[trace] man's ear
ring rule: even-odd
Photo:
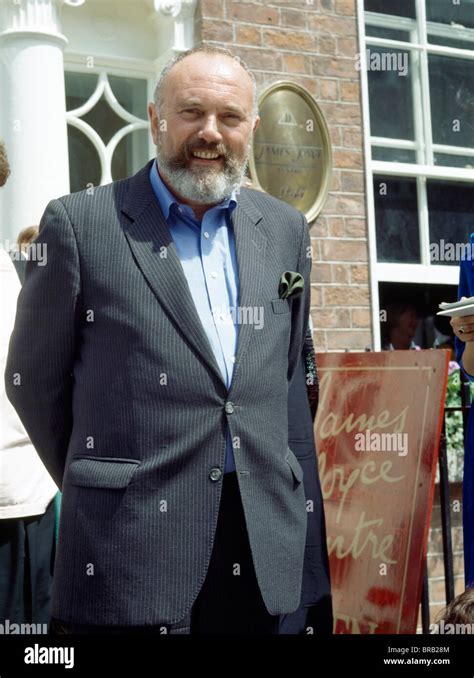
[[[155,103],[150,102],[148,106],[148,114],[150,121],[152,137],[155,145],[157,145],[157,137],[159,122],[156,110]]]
[[[253,130],[253,134],[255,134],[256,130],[257,130],[260,123],[261,118],[257,115],[254,123]]]

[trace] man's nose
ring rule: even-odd
[[[203,125],[198,135],[202,139],[209,143],[218,143],[223,139],[219,131],[216,118],[214,115],[208,115],[204,120]]]

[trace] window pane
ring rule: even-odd
[[[123,108],[134,115],[145,120],[147,119],[147,81],[135,78],[120,77],[109,75],[108,78],[111,88],[118,101]]]
[[[369,11],[412,18],[416,17],[414,0],[365,0],[364,5],[365,11]]]
[[[459,3],[455,3],[451,0],[427,0],[426,5],[426,10],[427,20],[440,23],[449,24],[456,24],[468,28],[474,28],[474,3],[470,0],[460,0]]]
[[[412,179],[384,176],[375,176],[374,181],[374,194],[376,225],[377,257],[379,262],[415,263],[420,263],[420,247],[418,221],[416,180]]]
[[[90,184],[96,186],[100,185],[101,179],[101,170],[99,158],[96,149],[88,138],[79,130],[71,125],[68,125],[68,144],[69,156],[70,188],[71,192],[83,190]]]
[[[70,111],[80,107],[88,101],[94,92],[96,88],[98,80],[98,74],[65,72],[66,110]]]
[[[405,51],[371,47],[367,55],[371,135],[392,138],[414,140],[413,106],[412,99],[412,80],[409,53]]]
[[[372,160],[393,162],[412,163],[416,163],[416,153],[414,150],[404,149],[398,149],[382,147],[372,146]]]
[[[459,265],[459,259],[453,261],[453,249],[443,247],[448,243],[469,243],[469,238],[474,229],[472,210],[472,200],[473,188],[472,184],[465,183],[434,181],[429,181],[427,187],[430,233],[430,246],[431,262],[435,264],[450,265]]]
[[[433,138],[434,143],[461,146],[474,147],[474,73],[473,62],[462,59],[433,55],[429,55],[429,73]]]
[[[117,115],[112,109],[103,96],[89,112],[83,115],[81,119],[88,123],[98,134],[106,145],[117,131],[128,123]]]
[[[387,39],[404,41],[409,42],[410,40],[410,35],[408,31],[396,30],[388,28],[370,25],[371,24],[366,24],[366,35],[372,37],[382,38]]]
[[[434,161],[435,165],[464,168],[469,169],[474,168],[474,156],[457,155],[451,154],[439,153],[434,154]]]
[[[472,50],[474,47],[474,41],[470,39],[470,40],[459,39],[453,38],[448,38],[437,35],[428,35],[428,42],[434,45],[440,45],[454,48],[459,49]]]
[[[149,134],[148,130],[137,130],[123,137],[116,148],[112,160],[112,175],[114,180],[125,178],[134,174],[145,165],[149,158],[148,145],[148,138]]]

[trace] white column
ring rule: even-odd
[[[11,167],[11,176],[0,193],[0,231],[2,242],[15,240],[19,231],[27,226],[38,224],[48,200],[69,193],[68,156],[63,58],[63,50],[68,42],[61,32],[58,13],[62,0],[3,0],[0,4],[0,137],[4,140]],[[82,5],[81,1],[69,0],[68,4]]]
[[[197,5],[197,0],[147,0],[153,8],[157,37],[157,45],[160,53],[155,61],[157,76],[168,60],[177,54],[192,48],[195,44],[194,31],[195,13]]]

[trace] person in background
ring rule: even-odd
[[[16,270],[20,279],[21,285],[24,282],[26,269],[26,263],[29,257],[29,246],[33,243],[39,232],[38,226],[29,226],[22,230],[18,235],[16,243],[18,247],[18,251],[12,259]]]
[[[57,488],[36,452],[15,410],[7,398],[2,380],[0,388],[0,622],[46,624],[50,622],[50,605],[54,555],[54,537],[55,517],[54,498],[57,492]],[[4,249],[0,249],[0,363],[3,374],[7,359],[8,345],[15,321],[16,305],[21,285],[10,256]],[[4,146],[0,142],[0,186],[4,186],[9,174],[8,162]]]
[[[437,629],[432,631],[435,633],[440,633],[440,623],[443,622],[443,626],[445,629],[448,624],[460,624],[464,625],[469,624],[471,625],[471,633],[474,633],[474,588],[467,588],[464,592],[459,595],[446,607],[437,623]]]
[[[383,350],[401,350],[414,349],[419,350],[420,347],[415,344],[414,339],[416,333],[419,317],[416,309],[412,304],[400,302],[395,302],[387,305],[387,321],[385,329],[386,335]]]
[[[464,552],[464,566],[466,587],[474,586],[474,417],[471,409],[468,419],[467,430],[465,441],[464,470],[463,479],[463,530]],[[453,317],[450,322],[455,336],[455,356],[462,372],[469,381],[474,381],[474,314],[462,317]],[[460,266],[460,274],[458,292],[458,299],[474,296],[474,279],[473,262],[471,256],[461,259]],[[474,234],[470,235],[471,253],[474,245]]]

